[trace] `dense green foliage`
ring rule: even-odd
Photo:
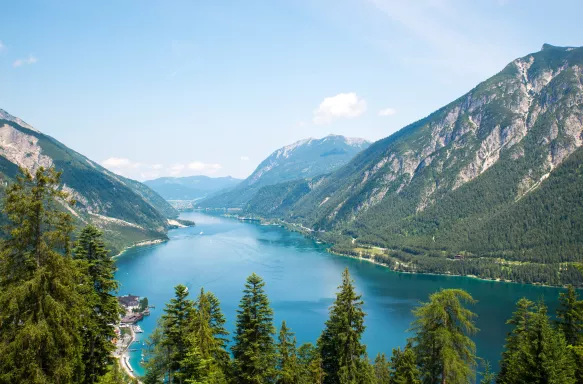
[[[575,383],[575,366],[572,354],[567,345],[564,334],[558,329],[553,328],[547,314],[546,306],[542,303],[536,304],[522,298],[517,305],[517,310],[508,322],[515,327],[508,337],[501,364],[501,371],[497,379],[497,383],[549,383],[564,384]]]
[[[365,329],[364,322],[365,313],[362,308],[363,304],[361,296],[356,294],[354,285],[349,275],[348,268],[342,274],[342,283],[337,294],[336,300],[330,310],[330,317],[318,342],[322,358],[325,375],[324,382],[327,384],[363,382],[363,375],[367,373],[364,367],[369,363],[366,359],[366,347],[359,341]]]
[[[462,305],[462,302],[473,304],[474,300],[467,292],[457,289],[446,289],[431,295],[429,302],[422,305],[413,312],[416,317],[412,329],[417,335],[410,340],[418,357],[418,363],[424,383],[433,384],[444,382],[456,384],[463,384],[472,380],[476,364],[475,345],[469,336],[477,332],[473,319],[477,316]]]
[[[109,365],[113,363],[112,353],[116,347],[110,341],[115,338],[114,325],[123,313],[116,297],[111,293],[117,291],[118,283],[113,279],[116,268],[114,262],[109,256],[102,239],[102,233],[93,226],[89,225],[82,230],[74,250],[74,259],[78,261],[86,278],[83,285],[87,289],[82,294],[85,302],[92,310],[84,317],[82,338],[84,343],[83,354],[84,369],[85,375],[83,383],[95,383],[99,377],[106,373]]]
[[[275,343],[273,337],[275,330],[273,323],[273,312],[264,289],[265,284],[259,276],[252,274],[247,280],[237,315],[237,323],[232,350],[234,359],[234,375],[237,381],[243,384],[252,383],[257,384],[272,381],[276,376],[275,368],[276,358]]]
[[[8,220],[6,229],[7,237],[0,246],[0,383],[92,383],[105,372],[111,361],[109,339],[112,335],[111,322],[116,322],[119,312],[116,299],[109,294],[118,286],[113,279],[113,265],[102,246],[99,232],[90,226],[84,230],[75,249],[75,259],[72,254],[73,219],[68,212],[62,209],[62,204],[74,204],[59,187],[61,174],[52,169],[44,170],[41,166],[33,176],[25,170],[7,190],[3,208]]]

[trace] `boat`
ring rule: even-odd
[[[140,326],[138,325],[137,324],[134,328],[134,332],[138,333],[142,333],[144,332]]]
[[[202,230],[199,235],[203,235],[203,234]]]

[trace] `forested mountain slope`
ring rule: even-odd
[[[177,212],[160,196],[143,184],[118,176],[78,153],[70,149],[51,137],[43,134],[21,120],[0,109],[0,177],[2,181],[1,196],[6,185],[16,178],[20,166],[33,172],[41,166],[47,168],[53,166],[63,173],[61,178],[65,189],[77,202],[72,212],[79,226],[92,222],[103,230],[110,247],[115,252],[131,244],[146,240],[166,238],[167,226],[167,218],[177,216]]]
[[[280,215],[285,220],[298,222],[315,230],[326,231],[326,236],[346,252],[363,245],[378,246],[403,251],[411,255],[449,256],[460,253],[469,258],[483,257],[544,263],[583,260],[581,178],[581,147],[583,140],[583,48],[566,48],[544,45],[541,51],[513,61],[500,72],[455,101],[428,116],[373,144],[346,165],[317,183]],[[267,210],[249,206],[249,213],[263,215]]]
[[[338,135],[330,135],[320,139],[306,139],[281,148],[274,152],[260,164],[252,174],[233,189],[226,192],[202,201],[200,205],[205,208],[243,208],[253,197],[261,187],[304,178],[310,178],[331,172],[346,164],[358,153],[370,145],[366,140],[357,138],[349,138]]]

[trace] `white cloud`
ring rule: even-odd
[[[305,127],[307,125],[305,121],[300,121],[299,123],[298,121],[298,126],[301,127]]]
[[[36,63],[38,60],[37,58],[31,55],[28,56],[30,57],[23,59],[19,59],[13,62],[13,67],[19,67],[24,65],[28,65]]]
[[[316,124],[328,124],[337,118],[353,118],[359,116],[365,112],[367,107],[364,99],[360,98],[353,92],[349,93],[341,93],[334,96],[325,98],[314,112],[313,121]]]
[[[390,108],[386,108],[379,111],[378,114],[380,116],[391,116],[396,114],[397,113],[396,109],[392,108],[388,107]]]
[[[169,174],[173,176],[179,176],[185,168],[185,165],[183,164],[175,164],[169,167]]]
[[[249,161],[249,157],[247,156],[242,156],[239,158],[243,161]]]
[[[102,165],[115,173],[131,178],[139,180],[145,180],[165,176],[174,176],[178,177],[182,176],[201,175],[212,175],[219,171],[223,167],[219,164],[209,164],[198,161],[194,161],[186,164],[182,163],[175,163],[168,166],[159,163],[151,164],[133,161],[127,158],[111,157],[101,162]]]

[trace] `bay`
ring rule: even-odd
[[[411,310],[432,293],[444,288],[461,288],[471,293],[478,302],[472,309],[478,316],[476,323],[480,331],[475,337],[478,356],[490,361],[494,369],[498,369],[498,362],[508,327],[505,323],[514,310],[516,301],[524,296],[532,300],[544,299],[549,307],[549,313],[554,313],[561,289],[521,284],[486,281],[465,277],[398,273],[366,261],[333,255],[326,251],[326,246],[299,234],[274,226],[265,226],[197,212],[183,213],[182,218],[195,221],[196,227],[177,229],[169,232],[170,241],[152,246],[131,249],[116,259],[118,270],[116,277],[120,283],[120,294],[131,294],[148,297],[150,305],[156,306],[151,315],[139,323],[144,331],[133,346],[137,351],[130,353],[130,363],[139,376],[145,372],[140,365],[141,343],[153,330],[166,302],[172,298],[176,284],[186,284],[194,299],[201,287],[216,294],[219,299],[230,330],[234,329],[237,308],[247,276],[254,272],[260,275],[266,282],[266,290],[275,312],[275,319],[278,329],[283,319],[296,334],[298,343],[315,342],[320,334],[328,317],[328,309],[334,300],[344,267],[349,269],[358,290],[363,296],[367,316],[365,320],[366,329],[363,340],[372,359],[379,351],[390,355],[393,348],[404,346],[410,334],[406,331],[413,319]]]

